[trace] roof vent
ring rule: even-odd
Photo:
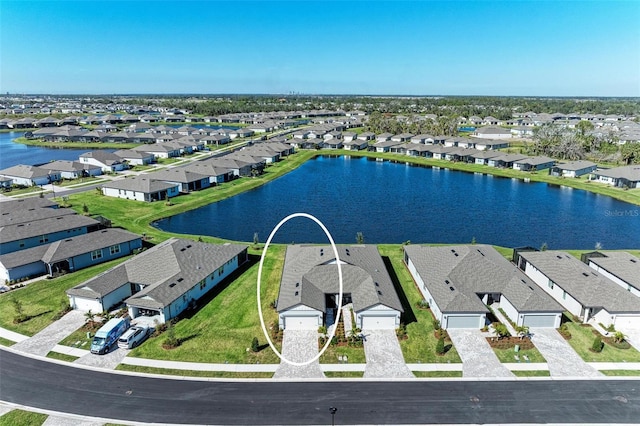
[[[320,249],[320,255],[323,256],[324,254],[324,253],[323,249]]]
[[[533,291],[534,291],[533,287],[529,286],[528,286],[532,292]]]
[[[563,258],[559,255],[557,255],[555,256],[559,259],[561,259]]]
[[[193,246],[189,244],[189,245],[186,246],[186,248],[190,248]]]
[[[451,283],[450,282],[449,280],[445,280],[445,282],[447,285]]]
[[[586,277],[589,277],[589,274],[585,272],[583,272],[582,275]]]
[[[451,249],[452,254],[453,253],[455,253],[457,252],[453,249]]]
[[[485,256],[483,252],[479,249],[477,249],[478,253],[479,253],[484,257]]]
[[[168,286],[172,288],[173,287],[177,284],[175,283],[176,282],[172,283]]]
[[[295,296],[298,296],[299,295],[299,291],[295,291]]]
[[[457,257],[460,255],[458,253],[454,253],[454,256]]]
[[[180,251],[183,252],[186,250],[185,248],[181,248]]]
[[[178,278],[178,280],[176,281],[181,282],[185,279],[181,277],[182,278]]]
[[[382,295],[382,292],[379,290],[377,291],[378,295]]]
[[[450,291],[454,291],[455,290],[453,286],[451,286],[449,287]]]
[[[300,284],[298,281],[295,286],[295,287],[299,287],[300,285]]]
[[[636,263],[638,262],[634,259],[630,259],[630,260],[632,263]]]
[[[71,242],[73,240],[71,239],[67,239],[63,241],[67,242]]]
[[[375,282],[375,286],[378,287],[379,287],[379,283],[377,282]]]

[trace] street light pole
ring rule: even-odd
[[[337,411],[337,408],[332,406],[332,407],[329,408],[330,414],[331,412],[332,420],[332,426],[335,426],[335,415]]]

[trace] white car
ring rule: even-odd
[[[147,338],[149,334],[149,328],[146,326],[133,326],[122,335],[118,340],[118,347],[124,349],[131,349],[143,342]]]

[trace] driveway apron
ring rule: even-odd
[[[24,352],[36,355],[45,356],[54,348],[56,344],[83,325],[85,321],[84,313],[75,309],[66,314],[59,320],[54,322],[40,332],[29,338],[12,346],[11,348]]]
[[[415,377],[405,363],[396,334],[394,330],[362,330],[365,337],[364,344],[366,363],[364,378],[411,378]]]
[[[282,354],[285,359],[295,362],[304,362],[310,360],[318,354],[318,334],[317,330],[284,330],[282,348]],[[320,368],[319,361],[317,360],[305,366],[295,366],[283,361],[275,372],[273,378],[282,379],[325,378],[324,374]]]
[[[541,354],[546,359],[551,377],[596,377],[603,375],[592,367],[587,364],[555,329],[539,328],[532,328],[530,332],[534,344]]]
[[[463,377],[514,377],[510,370],[503,366],[480,331],[473,329],[448,329],[447,331],[463,363]]]
[[[104,355],[100,355],[89,353],[74,361],[74,363],[83,365],[108,369],[115,369],[127,355],[131,351],[128,349],[122,349],[114,345],[110,352]]]

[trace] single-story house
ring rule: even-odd
[[[222,167],[215,166],[210,163],[202,161],[194,161],[184,166],[184,169],[203,175],[208,176],[210,185],[211,186],[223,183],[229,181],[233,179],[233,173],[229,169]]]
[[[554,166],[549,169],[549,174],[553,176],[570,177],[578,177],[594,171],[598,167],[595,163],[588,161],[582,160],[565,163],[561,163]]]
[[[492,247],[487,245],[474,245],[430,247],[407,245],[404,249],[404,261],[423,297],[428,303],[435,317],[444,329],[457,328],[472,328],[479,329],[487,325],[488,305],[494,309],[501,308],[512,322],[520,326],[556,328],[560,325],[563,309],[560,305],[536,286],[534,282],[519,270]]]
[[[513,161],[513,169],[523,171],[535,171],[547,169],[551,168],[555,164],[555,160],[551,158],[544,156],[536,156],[532,157],[528,157],[524,159]]]
[[[363,132],[358,135],[357,138],[358,139],[365,141],[368,141],[375,140],[375,134],[372,132]]]
[[[52,275],[63,272],[71,272],[131,254],[134,250],[142,248],[142,237],[124,230],[113,228],[109,228],[56,241],[52,243],[6,254],[0,256],[0,280],[15,280],[28,277],[32,278],[45,274]]]
[[[58,160],[41,165],[40,167],[52,173],[56,172],[60,174],[61,178],[66,179],[76,179],[84,177],[92,177],[104,174],[103,173],[102,168],[98,166],[89,164],[84,164],[77,161],[62,160]]]
[[[488,159],[487,164],[492,167],[512,168],[515,162],[528,158],[526,155],[518,154],[502,154],[502,155]]]
[[[24,201],[34,199],[34,197],[29,198],[18,200],[14,200],[2,202],[0,220],[0,227],[25,223],[69,215],[78,215],[75,210],[68,208],[53,208],[25,205],[23,210],[17,206],[23,206],[22,204],[16,204],[20,201]]]
[[[625,166],[608,169],[598,169],[590,173],[589,179],[617,187],[640,188],[640,165],[628,165],[630,166]]]
[[[619,326],[640,328],[640,297],[630,296],[628,291],[605,276],[591,268],[576,258],[563,251],[517,251],[514,255],[514,260],[521,269],[542,289],[550,295],[567,310],[585,322],[591,321],[602,324],[606,327],[612,325],[617,328]]]
[[[342,306],[338,306],[339,286],[337,261],[331,246],[318,246],[292,245],[287,248],[277,304],[280,329],[303,329],[314,330],[324,324],[330,327],[335,321],[338,310],[351,303],[355,319],[355,327],[363,329],[396,329],[400,324],[400,317],[403,309],[391,279],[383,261],[376,247],[368,245],[344,246],[337,247],[343,278],[343,295]]]
[[[134,147],[133,150],[135,151],[142,152],[148,154],[152,154],[156,158],[170,158],[179,157],[181,152],[181,146],[176,144],[172,142],[162,142],[160,143],[146,144]]]
[[[501,140],[485,140],[471,139],[473,142],[475,148],[479,150],[496,150],[510,147],[508,142]]]
[[[487,126],[478,128],[470,134],[474,137],[489,139],[510,139],[512,136],[510,130],[503,128],[495,126]]]
[[[75,214],[62,214],[42,219],[35,219],[28,222],[16,223],[0,227],[0,254],[4,254],[31,248],[57,241],[63,239],[91,232],[100,228],[100,222],[87,216]]]
[[[114,154],[113,153],[101,150],[98,150],[85,153],[79,156],[79,161],[84,164],[96,165],[102,168],[103,172],[107,173],[121,171],[125,169],[126,165],[121,158]]]
[[[378,142],[374,143],[372,146],[375,151],[380,153],[384,152],[388,152],[392,149],[390,148],[399,145],[399,143],[389,139],[382,141],[378,140]]]
[[[390,139],[390,140],[398,143],[405,142],[409,142],[414,135],[406,133],[401,133],[403,134],[393,135]]]
[[[472,154],[471,158],[473,158],[475,164],[484,165],[488,165],[489,160],[503,155],[503,153],[498,151],[488,150],[483,151],[477,151]]]
[[[367,140],[357,139],[358,138],[350,140],[345,140],[343,144],[343,148],[346,150],[351,150],[355,151],[360,150],[364,150],[368,149],[369,142]]]
[[[104,195],[114,197],[126,199],[131,199],[139,201],[152,202],[167,199],[179,195],[180,189],[180,185],[175,183],[170,183],[150,178],[145,175],[141,175],[118,180],[106,183],[102,185],[102,191]]]
[[[0,176],[12,180],[13,184],[23,186],[39,186],[62,180],[60,172],[47,170],[46,168],[29,165],[17,165],[1,170],[0,171]]]
[[[627,252],[596,252],[586,253],[581,256],[581,260],[587,265],[634,295],[640,297],[640,259]]]
[[[8,177],[0,176],[0,188],[6,189],[11,188],[11,187],[13,184],[13,179]]]
[[[159,321],[163,323],[179,315],[186,309],[195,304],[204,295],[216,286],[248,260],[247,245],[225,244],[216,245],[173,238],[156,245],[115,267],[68,290],[67,294],[72,308],[87,311],[101,312],[125,302],[132,319],[141,316],[157,316]]]
[[[410,140],[413,143],[425,144],[429,143],[430,144],[434,143],[434,140],[432,135],[426,134],[417,134],[419,135],[412,136]]]
[[[139,151],[131,149],[126,149],[124,150],[119,150],[114,152],[115,155],[119,157],[130,165],[147,165],[151,164],[155,161],[155,157],[152,153],[148,153],[143,151]]]
[[[375,139],[377,143],[378,142],[383,142],[390,141],[393,136],[393,134],[389,133],[380,133],[382,134],[378,134]]]
[[[210,180],[208,175],[203,174],[181,167],[176,167],[146,174],[147,179],[156,180],[178,185],[180,192],[186,193],[199,190],[210,187]]]

